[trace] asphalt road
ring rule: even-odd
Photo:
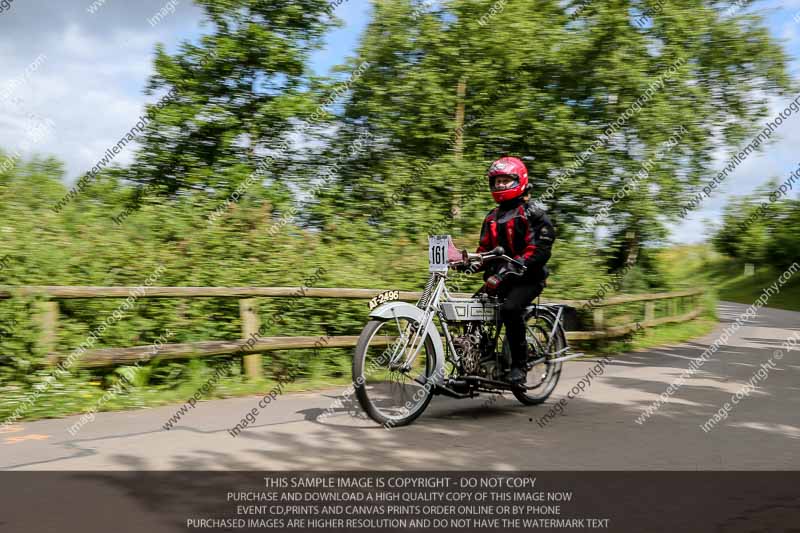
[[[202,402],[169,431],[162,427],[179,406],[100,414],[73,436],[67,431],[80,417],[24,423],[0,430],[0,469],[76,470],[293,469],[329,470],[394,469],[436,470],[551,469],[580,470],[779,470],[800,468],[800,347],[775,361],[774,352],[784,340],[800,330],[800,313],[765,308],[734,335],[642,425],[636,419],[746,307],[741,304],[721,303],[721,323],[711,335],[687,343],[615,356],[585,391],[568,400],[563,412],[546,424],[536,423],[598,363],[591,360],[565,363],[560,383],[548,403],[525,408],[509,395],[486,407],[486,398],[459,401],[436,396],[424,415],[413,426],[388,430],[345,412],[320,421],[317,417],[334,402],[342,389],[283,395],[260,413],[256,423],[234,438],[227,432],[257,403],[259,396]],[[768,361],[774,362],[765,379],[730,411],[728,418],[706,433],[701,426]]]

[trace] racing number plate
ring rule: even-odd
[[[382,292],[375,297],[369,300],[369,309],[372,310],[378,306],[382,304],[390,301],[399,300],[399,290],[388,290]]]
[[[449,235],[437,235],[433,236],[429,236],[429,272],[448,272],[448,250],[450,238]]]

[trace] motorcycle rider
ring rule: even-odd
[[[486,261],[477,270],[484,270],[484,278],[490,287],[496,287],[497,295],[501,298],[500,317],[504,325],[511,352],[512,363],[509,381],[518,384],[525,383],[527,374],[526,366],[527,354],[526,328],[524,316],[525,309],[544,289],[548,272],[546,264],[550,257],[555,234],[554,226],[544,212],[530,203],[528,193],[530,188],[527,168],[520,159],[513,157],[502,157],[494,162],[486,172],[491,193],[498,206],[488,213],[483,223],[477,253],[487,252],[501,245],[507,255],[524,263],[528,270],[521,276],[509,275],[509,264],[499,261]]]

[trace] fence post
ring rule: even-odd
[[[593,326],[595,331],[604,331],[604,311],[602,307],[596,307],[593,311]]]
[[[242,338],[246,340],[253,334],[257,334],[260,326],[257,310],[257,299],[240,299],[240,316],[242,324]],[[247,354],[243,356],[243,361],[244,373],[248,379],[259,379],[262,375],[262,361],[261,354]]]
[[[57,301],[53,300],[39,302],[39,309],[38,320],[40,328],[40,332],[39,345],[46,354],[50,354],[56,352],[57,342],[57,327],[59,312],[59,306]]]
[[[655,319],[655,301],[646,301],[645,304],[645,309],[644,316],[645,322],[650,321]]]

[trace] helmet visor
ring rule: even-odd
[[[517,175],[503,174],[498,174],[490,178],[490,187],[492,191],[502,191],[511,189],[519,185],[519,179]]]

